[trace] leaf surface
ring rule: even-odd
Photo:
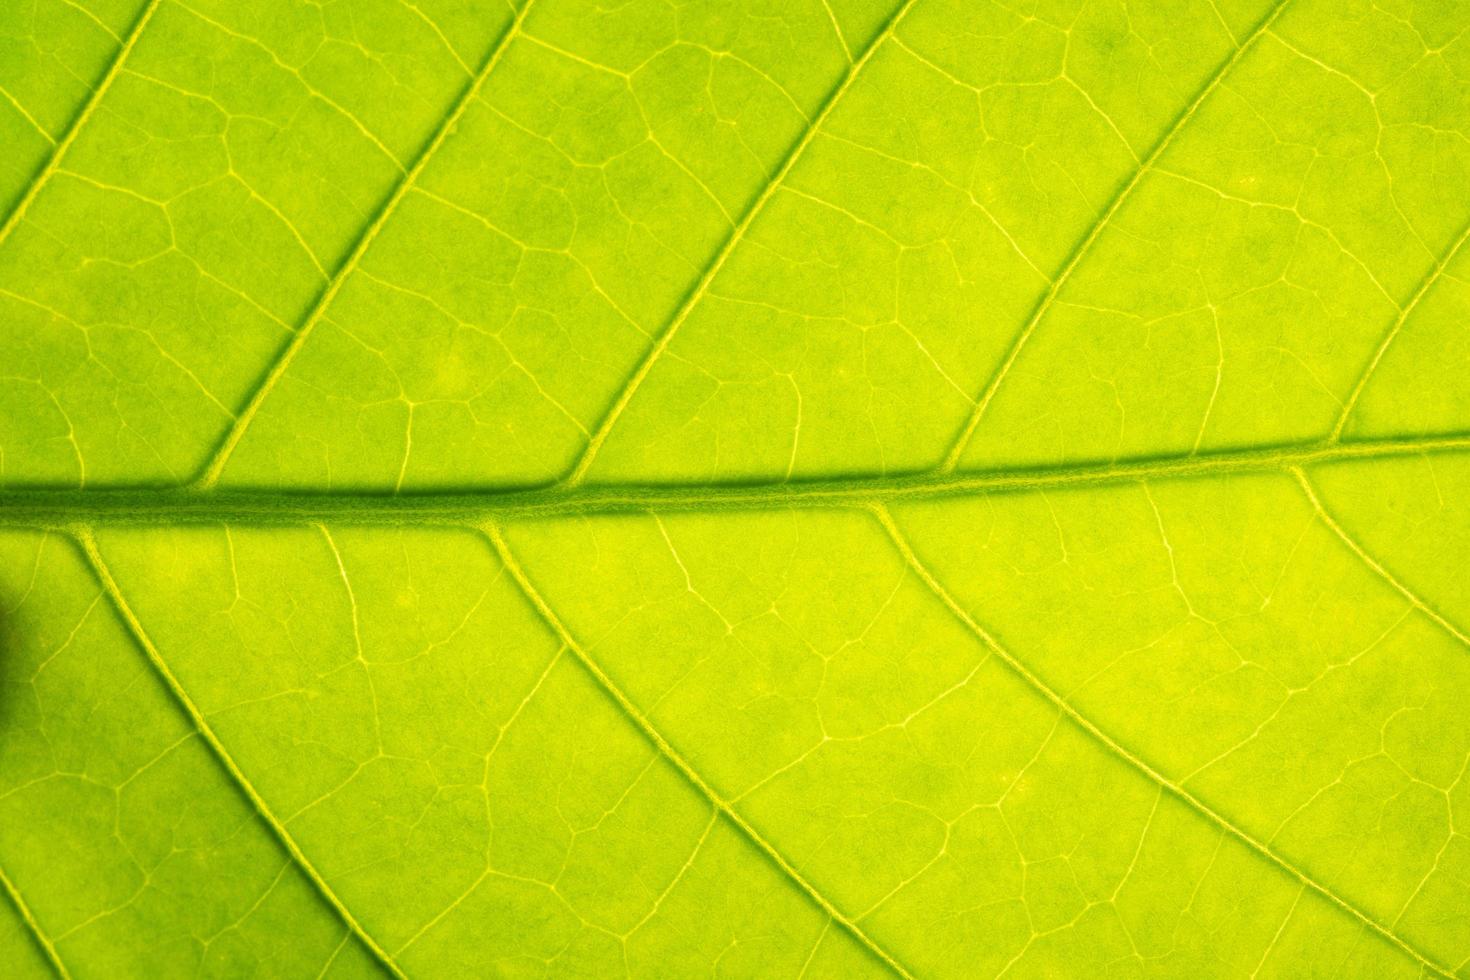
[[[969,3],[947,0],[596,4],[591,2],[35,0],[0,11],[0,959],[17,976],[1004,976],[1319,977],[1470,976],[1470,590],[1460,569],[1470,549],[1470,249],[1470,12],[1451,2],[1367,5],[1340,0]]]

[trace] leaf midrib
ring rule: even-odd
[[[432,490],[412,493],[259,489],[203,490],[193,487],[125,488],[80,490],[16,489],[0,492],[0,526],[63,529],[78,525],[157,526],[223,523],[264,526],[319,524],[386,526],[471,526],[492,518],[544,517],[650,511],[705,512],[856,506],[1001,492],[1020,492],[1127,483],[1159,478],[1187,479],[1258,473],[1290,474],[1295,468],[1339,461],[1384,459],[1470,452],[1470,433],[1454,432],[1415,437],[1345,442],[1320,441],[1295,445],[1062,466],[981,470],[952,473],[934,471],[889,477],[857,476],[825,480],[757,483],[564,485]]]

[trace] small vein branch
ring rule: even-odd
[[[784,159],[727,237],[662,330],[593,432],[584,451],[574,464],[563,482],[572,488],[583,482],[605,441],[655,364],[665,352],[683,324],[705,296],[711,284],[792,170],[834,109],[881,45],[895,30],[916,0],[904,0],[831,92],[816,115],[788,151]]]
[[[1058,296],[1103,232],[1198,110],[1248,51],[1266,33],[1291,0],[1279,0],[1252,32],[1216,70],[1172,123],[1115,194],[1073,249],[1069,257],[1039,300],[1006,351],[999,365],[986,384],[958,436],[938,468],[940,472],[951,472],[956,469],[1003,381]]]
[[[1310,889],[1396,947],[1432,974],[1448,979],[1453,977],[1453,971],[1435,962],[1392,931],[1315,879],[1222,815],[1181,785],[1175,782],[1115,740],[1050,686],[1007,649],[967,611],[920,559],[886,507],[880,504],[871,510],[910,569],[951,614],[1030,687],[1120,760],[1258,854],[1294,880]]]
[[[1358,560],[1420,612],[1464,646],[1470,649],[1470,636],[1442,615],[1389,571],[1354,538],[1350,535],[1321,501],[1308,477],[1301,467],[1291,467],[1290,471],[1297,481],[1323,524],[1336,535]]]
[[[161,0],[149,0],[138,16],[117,50],[105,73],[95,86],[59,141],[55,143],[44,164],[0,226],[0,246],[4,243],[24,218],[29,208],[42,189],[56,172],[66,154],[111,87],[127,58],[160,5]]]
[[[0,867],[0,888],[4,891],[22,919],[35,942],[58,976],[66,980],[70,980],[70,974],[51,941],[44,931],[19,891],[2,867]]]
[[[1330,435],[1330,441],[1339,441],[1363,393],[1375,374],[1385,355],[1425,296],[1429,294],[1470,237],[1470,220],[1447,250],[1429,269],[1410,300],[1403,307],[1382,338],[1371,359],[1358,378],[1343,406]]]
[[[573,636],[530,580],[507,544],[499,527],[493,523],[485,523],[482,529],[502,563],[539,616],[594,680],[648,740],[718,812],[722,814],[813,902],[897,975],[911,980],[912,974],[854,921],[839,910],[820,892],[754,827],[694,769],[684,756],[678,752]]]
[[[454,104],[421,150],[412,165],[401,177],[370,223],[364,228],[351,251],[322,290],[290,340],[276,358],[193,483],[198,489],[209,489],[217,484],[227,463],[256,416],[356,268],[431,160],[455,128],[467,109],[475,100],[512,41],[519,33],[535,0],[527,0],[512,22],[501,35],[478,74],[464,87]]]
[[[69,529],[86,557],[103,590],[147,660],[210,749],[231,780],[248,799],[258,815],[323,898],[382,967],[399,980],[406,980],[406,976],[389,954],[370,936],[302,851],[294,838],[254,787],[213,730],[205,717],[161,655],[121,592],[96,544],[90,528],[83,526]]]

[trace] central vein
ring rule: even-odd
[[[850,506],[991,492],[1012,492],[1129,482],[1158,478],[1196,478],[1255,472],[1284,472],[1312,464],[1470,451],[1470,433],[1398,439],[1302,445],[1096,464],[778,483],[693,485],[596,485],[544,487],[449,489],[412,493],[293,491],[239,489],[153,488],[74,490],[31,489],[0,492],[0,526],[62,528],[93,524],[142,525],[229,523],[263,525],[347,524],[370,525],[469,525],[497,516],[547,516],[656,510],[674,511],[741,510]]]

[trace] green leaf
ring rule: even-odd
[[[5,975],[119,976],[1470,977],[1470,331],[1470,7],[1447,0],[1025,0],[518,1],[514,7],[455,0],[29,0],[0,6],[0,924]]]

